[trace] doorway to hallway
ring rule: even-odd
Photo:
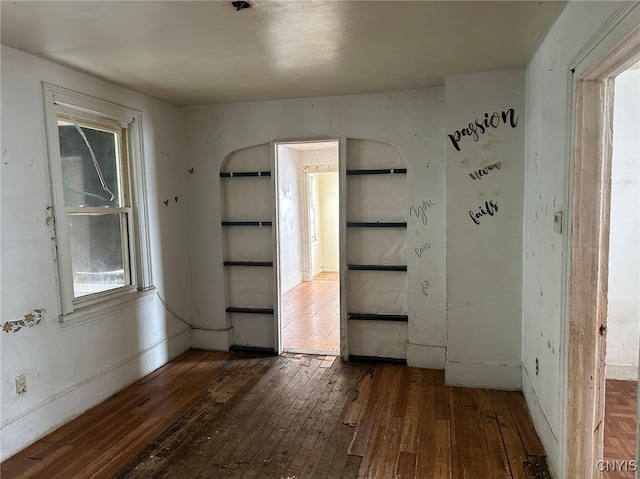
[[[606,458],[612,451],[606,451],[605,389],[607,385],[606,362],[606,350],[615,343],[608,338],[610,322],[608,315],[610,259],[610,214],[617,214],[612,209],[612,139],[614,104],[614,79],[640,59],[640,28],[634,23],[627,25],[620,23],[603,38],[597,48],[591,48],[578,58],[573,69],[576,109],[573,124],[575,134],[571,169],[572,177],[569,185],[571,214],[569,220],[566,249],[569,253],[567,273],[568,339],[568,365],[567,402],[570,406],[567,417],[565,462],[567,477],[582,477],[586,479],[601,477],[603,471],[616,473],[615,477],[633,477],[640,455],[636,441],[635,453],[629,457],[630,450],[620,451],[627,457],[620,462]],[[632,405],[627,413],[632,424],[634,412]],[[640,411],[635,409],[635,429],[638,423],[637,418]],[[609,433],[615,427],[609,421]],[[631,214],[631,206],[624,208]],[[637,335],[634,344],[637,349]]]
[[[277,178],[278,258],[280,306],[280,334],[284,351],[340,355],[340,299],[339,214],[338,141],[324,141],[322,142],[278,143],[276,149]]]

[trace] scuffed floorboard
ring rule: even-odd
[[[353,423],[353,415],[359,412],[355,433],[348,452],[363,459],[357,478],[371,478],[460,479],[464,478],[515,479],[550,479],[542,446],[531,423],[523,396],[518,392],[463,388],[445,386],[442,371],[378,364],[371,382],[365,378],[359,385],[361,395],[348,412],[344,422]]]
[[[234,356],[209,388],[208,396],[183,418],[114,477],[120,479],[159,477],[182,478],[356,478],[361,459],[348,456],[346,451],[354,429],[342,423],[342,418],[356,396],[356,387],[360,379],[372,370],[371,366],[329,361],[322,356],[292,354],[274,358],[252,358],[248,356]]]

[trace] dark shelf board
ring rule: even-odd
[[[385,363],[399,365],[408,365],[406,359],[395,358],[379,357],[372,356],[354,355],[350,355],[348,360],[352,362],[379,363]]]
[[[260,261],[225,261],[223,266],[231,266],[254,267],[272,267],[274,262]]]
[[[236,345],[232,345],[229,347],[229,351],[236,352],[251,354],[257,354],[262,355],[273,356],[277,355],[276,351],[271,348],[256,347],[250,346]]]
[[[222,226],[272,226],[272,221],[222,221]]]
[[[383,321],[404,322],[408,322],[408,315],[384,314],[358,313],[347,313],[347,320],[368,320]]]
[[[350,264],[347,265],[349,270],[362,271],[407,271],[407,265],[362,265]]]
[[[406,228],[408,223],[404,222],[359,222],[347,221],[347,227],[370,227],[372,228],[377,227],[381,227]]]
[[[225,311],[228,313],[236,313],[253,314],[257,314],[274,315],[274,308],[263,308],[241,307],[227,307]]]
[[[346,170],[346,174],[349,176],[364,175],[369,175],[392,174],[407,174],[407,168],[389,168],[387,169],[358,169]]]
[[[220,178],[228,178],[249,177],[271,177],[271,171],[261,171],[259,172],[220,172]]]

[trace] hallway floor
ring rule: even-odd
[[[339,355],[339,347],[340,328],[339,319],[340,315],[339,272],[324,272],[314,276],[313,281],[301,283],[283,295],[282,304],[283,345],[285,351]]]
[[[618,471],[604,471],[604,479],[632,479],[634,475],[632,468],[626,467],[622,461],[634,461],[636,445],[637,381],[606,380],[605,396],[604,460],[611,462]]]

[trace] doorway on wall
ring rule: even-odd
[[[638,295],[640,288],[640,217],[638,213],[640,194],[640,101],[640,60],[614,78],[613,101],[610,216],[609,235],[606,354],[605,375],[605,412],[603,458],[606,464],[612,464],[614,470],[606,470],[603,476],[607,479],[628,478],[630,470],[625,471],[625,461],[634,461],[636,446],[636,429],[640,319],[640,301]],[[630,206],[634,213],[629,215]]]
[[[639,60],[640,42],[640,29],[635,23],[617,44],[605,52],[599,48],[593,48],[578,61],[572,70],[576,75],[576,104],[573,176],[571,188],[571,213],[567,248],[570,253],[568,276],[569,340],[567,401],[569,405],[567,429],[566,469],[567,477],[582,477],[586,479],[601,477],[609,478],[638,477],[638,445],[634,438],[638,435],[638,407],[627,403],[624,422],[613,423],[605,415],[607,406],[611,411],[613,404],[606,405],[607,376],[613,369],[607,362],[607,348],[614,348],[619,340],[614,334],[608,338],[613,319],[609,314],[608,301],[618,291],[610,291],[610,259],[615,257],[613,238],[615,225],[612,221],[620,212],[613,201],[612,169],[616,146],[614,97],[616,79]],[[637,146],[629,158],[638,157],[637,136],[639,115],[636,109],[632,138]],[[638,216],[637,195],[633,205],[623,206],[622,215]],[[627,440],[610,437],[619,428],[631,428]],[[631,343],[638,358],[638,334]],[[621,392],[628,403],[630,393],[628,389]],[[611,447],[613,441],[621,445],[620,451]],[[628,251],[625,261],[633,261]],[[637,256],[637,242],[633,250]],[[633,102],[638,105],[637,96]]]
[[[283,351],[331,355],[340,355],[340,287],[339,208],[338,141],[276,143],[277,199],[277,230],[279,301],[280,335]]]

